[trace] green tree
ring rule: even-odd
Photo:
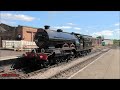
[[[97,36],[99,37],[95,37],[98,38],[103,38],[101,36]]]
[[[120,40],[114,39],[113,42],[114,45],[119,46],[120,46]]]

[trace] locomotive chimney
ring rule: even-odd
[[[63,32],[63,30],[61,29],[57,29],[57,32]]]
[[[47,25],[44,26],[45,29],[49,29],[51,27]]]

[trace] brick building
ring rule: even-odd
[[[20,36],[21,40],[29,41],[33,41],[34,40],[34,36],[37,31],[37,28],[30,27],[26,26],[20,26],[20,24],[17,28],[16,33],[16,37],[19,38]]]
[[[98,38],[92,38],[92,45],[93,47],[98,46],[100,46],[102,43],[102,39]]]
[[[10,26],[2,23],[0,25],[0,48],[2,45],[2,40],[18,40],[33,41],[34,40],[34,36],[37,31],[37,28],[30,27],[26,26],[22,26],[18,25],[17,27]]]

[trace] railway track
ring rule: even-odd
[[[59,69],[57,73],[54,73],[54,71],[53,69],[59,67],[68,65],[74,61],[75,61],[79,58],[74,58],[73,60],[69,60],[66,64],[66,62],[62,62],[58,64],[53,65],[47,68],[41,68],[43,69],[38,68],[38,69],[31,71],[33,72],[27,73],[26,73],[21,70],[11,70],[10,67],[12,65],[3,66],[4,70],[4,72],[1,72],[0,75],[0,79],[28,79],[33,76],[35,76],[39,74],[43,75],[44,74],[47,72],[50,72],[48,71],[53,70],[51,73],[53,73],[51,76],[45,78],[51,79],[56,78],[61,78],[61,76],[65,73],[67,72],[65,71],[71,72],[69,70],[75,69],[76,70],[75,68],[81,68],[82,67],[93,61],[93,58],[98,57],[96,56],[95,55],[92,59],[92,60],[86,60],[78,64],[82,64],[80,65],[75,65],[75,67],[74,66],[69,69],[67,69],[63,71],[60,71],[59,73]],[[98,53],[99,53],[98,56],[103,52],[100,52],[104,49],[99,49],[95,50],[95,51],[90,53],[90,54],[86,56],[80,57],[81,59],[87,57],[88,57],[93,54]],[[44,80],[44,77],[43,78]]]
[[[81,63],[85,61],[86,62],[90,57],[94,57],[100,53],[104,53],[102,52],[98,52],[94,53],[94,55],[85,56],[85,57],[79,59],[81,60],[78,59],[74,60],[69,63],[63,64],[60,66],[53,68],[52,68],[47,71],[43,73],[41,73],[35,76],[28,78],[31,79],[49,79],[55,76],[60,74],[60,73],[65,71],[66,70],[67,70],[72,67],[73,67],[79,63]]]
[[[90,58],[80,63],[76,64],[76,65],[61,72],[47,79],[70,79],[71,76],[75,74],[73,73],[75,73],[82,69],[91,63],[99,57],[102,56],[100,55],[106,52],[110,50],[108,50],[103,52],[102,52],[93,57]]]

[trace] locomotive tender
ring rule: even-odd
[[[32,64],[37,63],[37,65],[42,65],[43,67],[47,67],[53,63],[58,63],[62,61],[67,61],[73,58],[78,57],[82,55],[86,55],[87,53],[91,52],[92,48],[92,36],[84,35],[72,32],[73,33],[64,32],[60,29],[56,30],[58,31],[52,30],[50,30],[50,26],[47,26],[47,24],[43,30],[43,28],[39,28],[36,33],[34,39],[34,40],[36,44],[36,45],[40,48],[32,50],[32,52],[27,52],[24,54],[23,55],[24,60],[29,61],[29,63],[31,62]]]

